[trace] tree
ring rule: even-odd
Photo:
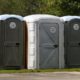
[[[23,15],[24,9],[25,8],[24,4],[22,0],[0,0],[0,14],[18,14]]]
[[[10,13],[11,14],[17,14],[25,16],[25,15],[36,14],[40,14],[41,13],[46,14],[50,14],[59,16],[68,15],[80,15],[80,1],[78,0],[0,0],[0,14]]]
[[[57,4],[59,8],[60,7],[59,11],[60,9],[60,15],[80,15],[80,1],[78,0],[61,0],[59,1],[57,0]]]

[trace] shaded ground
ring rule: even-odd
[[[39,73],[18,73],[4,74],[0,74],[0,80],[80,80],[80,72],[47,72],[41,73],[43,72]]]

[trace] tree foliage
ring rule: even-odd
[[[59,11],[61,11],[60,15],[80,15],[80,1],[78,0],[60,0],[62,1],[58,3],[59,6],[61,10]]]
[[[25,15],[23,16],[33,14],[38,14],[42,13],[45,14],[49,14],[61,16],[66,15],[80,15],[80,1],[78,0],[0,0],[0,14],[6,14],[8,13],[12,14],[16,14]]]

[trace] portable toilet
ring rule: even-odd
[[[64,47],[65,51],[65,63],[66,67],[74,67],[74,68],[76,67],[80,67],[80,17],[78,16],[63,16],[62,18],[61,16],[61,21],[63,21],[64,25],[64,43],[65,49]]]
[[[36,69],[51,68],[64,68],[64,45],[63,47],[64,43],[64,39],[63,34],[64,36],[63,32],[64,30],[63,23],[61,22],[59,17],[45,14],[34,14],[36,15],[32,15],[26,16],[24,18],[25,23],[26,21],[26,26],[28,30],[28,47],[27,62],[27,68],[30,69]]]
[[[18,15],[11,15],[5,14],[7,15],[0,15],[0,67],[3,68],[15,68],[13,69],[18,68],[24,68],[24,48],[23,50],[24,46],[24,40],[25,42],[24,37],[24,30],[23,21],[23,17],[22,17]]]
[[[1,17],[3,15],[0,15],[0,69],[3,68],[3,50],[4,52],[3,48],[4,50],[3,43],[3,38],[2,31],[3,33],[2,26],[3,21]],[[5,16],[8,16],[6,13]]]

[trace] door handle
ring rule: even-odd
[[[59,46],[57,45],[52,45],[56,48]]]
[[[80,46],[80,43],[77,44]]]
[[[18,46],[21,44],[17,43],[15,44]]]

